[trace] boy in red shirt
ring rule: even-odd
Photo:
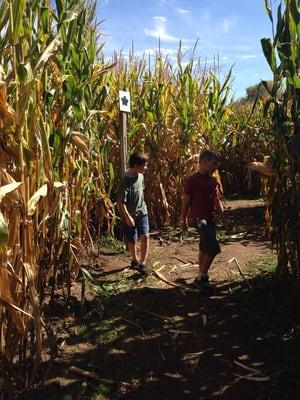
[[[216,255],[221,252],[220,246],[216,237],[216,218],[218,213],[222,218],[225,228],[227,228],[227,223],[225,219],[223,206],[220,197],[219,185],[215,178],[211,175],[217,170],[219,163],[219,159],[217,155],[210,151],[206,150],[201,153],[199,159],[199,171],[188,177],[185,183],[184,190],[181,219],[181,225],[183,229],[187,229],[188,223],[188,213],[189,213],[193,224],[198,230],[200,235],[199,254],[199,273],[194,282],[195,286],[205,293],[213,292],[213,288],[209,282],[208,271]]]

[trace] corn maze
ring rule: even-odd
[[[136,56],[132,50],[128,59],[117,53],[109,63],[103,59],[104,41],[95,15],[96,3],[92,1],[72,0],[41,1],[31,0],[1,0],[0,5],[0,255],[1,374],[0,391],[15,399],[42,379],[38,365],[50,357],[51,338],[49,325],[43,314],[44,300],[53,298],[58,288],[63,289],[66,301],[70,297],[71,283],[78,273],[77,254],[103,235],[113,235],[119,223],[115,207],[117,182],[120,178],[118,96],[119,90],[129,89],[132,100],[132,108],[128,123],[129,151],[143,149],[149,156],[147,195],[152,197],[149,211],[153,227],[158,228],[177,225],[180,213],[183,178],[194,169],[200,149],[209,148],[220,153],[223,168],[219,172],[225,193],[250,192],[259,195],[264,180],[266,195],[266,223],[278,255],[278,274],[290,274],[299,284],[300,274],[300,60],[300,0],[286,0],[274,13],[266,0],[266,9],[273,26],[273,38],[261,40],[263,52],[273,74],[272,88],[265,83],[267,93],[253,104],[248,102],[234,102],[231,98],[232,70],[220,70],[218,60],[211,68],[196,56],[197,43],[188,58],[179,44],[175,66],[160,50],[150,60],[146,56]],[[275,174],[266,179],[256,176],[249,179],[247,164],[254,158],[263,161],[267,156]]]

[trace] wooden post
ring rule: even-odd
[[[121,160],[121,171],[123,176],[127,168],[127,154],[128,150],[127,139],[127,116],[126,112],[120,111],[120,140]]]
[[[120,140],[121,162],[121,169],[122,175],[125,173],[127,165],[127,155],[128,151],[127,140],[127,113],[130,113],[130,93],[127,91],[119,91],[119,100],[120,118],[119,116],[120,124]]]

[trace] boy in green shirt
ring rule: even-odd
[[[129,167],[122,178],[119,189],[117,205],[122,217],[124,228],[125,239],[127,243],[130,254],[132,258],[131,267],[143,273],[147,273],[146,261],[149,249],[149,224],[147,207],[144,198],[144,177],[143,175],[147,166],[147,156],[139,151],[130,155],[129,160]],[[138,257],[136,243],[139,236],[141,244],[140,260]]]

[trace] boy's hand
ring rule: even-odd
[[[130,216],[126,216],[126,223],[129,227],[133,227],[135,226],[135,222],[133,218]]]

